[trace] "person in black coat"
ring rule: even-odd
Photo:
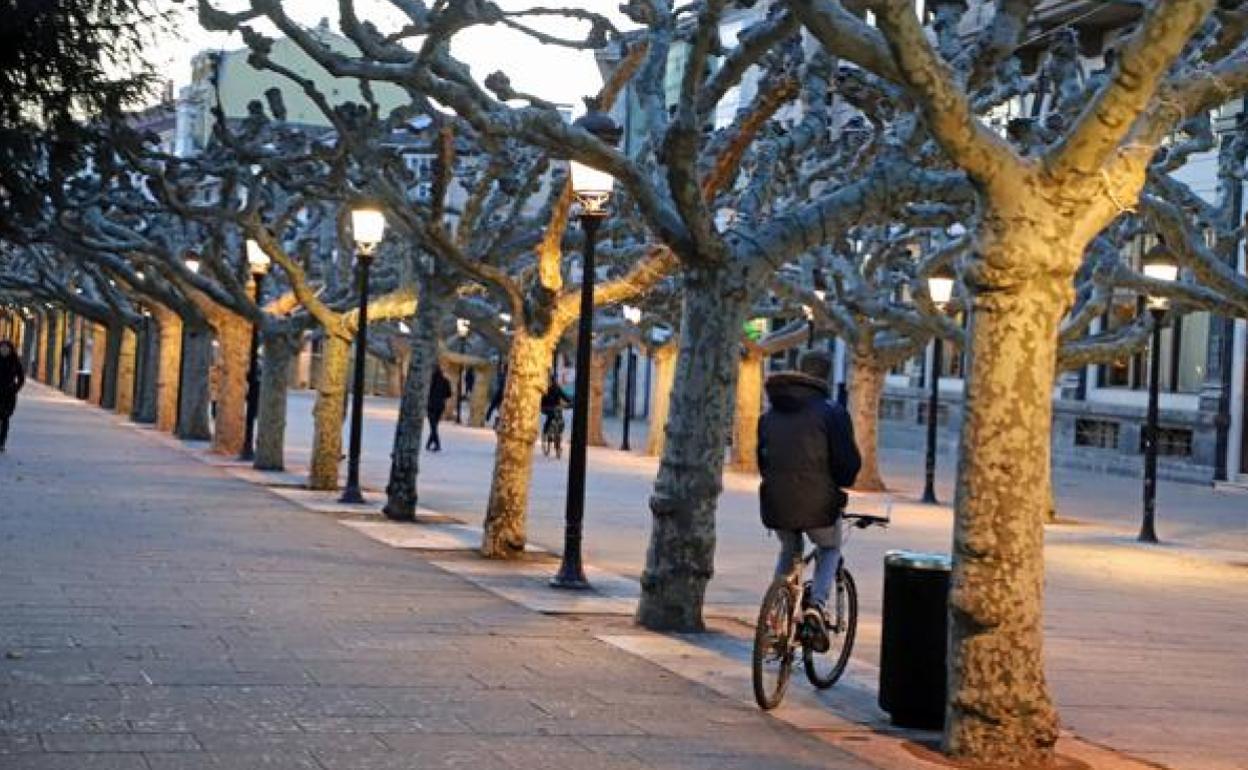
[[[439,367],[435,367],[431,381],[427,402],[427,415],[429,426],[429,436],[425,445],[426,451],[441,452],[441,444],[438,432],[438,425],[445,411],[447,402],[452,394],[452,386]]]
[[[764,526],[776,532],[781,547],[775,575],[786,576],[802,556],[803,534],[817,547],[816,568],[811,590],[812,608],[808,619],[826,634],[826,606],[839,565],[841,540],[840,519],[848,498],[842,489],[853,485],[861,464],[849,415],[841,405],[829,400],[828,377],[832,362],[823,351],[809,351],[800,359],[798,371],[769,376],[765,386],[771,407],[759,420],[757,459],[761,474],[760,511]]]
[[[5,451],[11,418],[15,410],[17,395],[25,383],[24,369],[13,345],[9,340],[2,340],[0,344],[0,452]]]
[[[487,424],[491,422],[492,417],[500,408],[505,394],[506,378],[506,366],[501,366],[498,371],[495,378],[493,394],[485,416],[485,420]]]

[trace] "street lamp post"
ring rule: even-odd
[[[580,312],[578,323],[575,391],[565,516],[565,539],[562,560],[558,573],[550,580],[553,587],[585,590],[589,585],[584,573],[581,553],[587,452],[590,362],[592,351],[593,302],[595,271],[595,243],[600,223],[606,216],[614,184],[613,176],[574,160],[570,163],[571,183],[580,212],[579,220],[584,233]],[[586,99],[588,111],[574,125],[612,147],[619,141],[621,130],[608,115],[600,111],[596,99]]]
[[[1168,298],[1161,296],[1149,297],[1148,307],[1153,323],[1151,343],[1148,403],[1143,441],[1144,445],[1144,461],[1143,512],[1139,541],[1149,543],[1158,543],[1155,527],[1155,503],[1157,476],[1159,401],[1159,390],[1161,367],[1161,332],[1162,322],[1169,306]],[[1167,283],[1175,281],[1178,276],[1178,265],[1167,247],[1159,243],[1145,255],[1142,267],[1146,277]]]
[[[942,366],[943,339],[937,334],[933,342],[932,362],[929,379],[930,392],[927,411],[925,473],[925,484],[921,502],[926,504],[938,504],[935,489],[937,438],[937,417],[939,406],[939,379]],[[943,313],[951,297],[954,283],[952,275],[940,273],[929,275],[927,280],[929,294],[936,307]]]
[[[456,395],[455,420],[457,424],[462,424],[462,408],[465,372],[465,368],[462,361],[458,368],[458,374],[456,384]],[[471,326],[470,320],[462,318],[456,318],[456,331],[459,344],[459,352],[462,356],[466,351],[466,342]]]
[[[621,451],[630,451],[630,426],[633,415],[633,407],[635,383],[636,361],[631,338],[627,346],[626,385]],[[637,307],[625,305],[622,310],[625,321],[634,326],[639,326],[643,312]]]
[[[258,356],[260,335],[259,324],[253,324],[250,345],[250,356],[247,376],[248,388],[246,404],[245,431],[243,446],[239,459],[245,461],[250,461],[255,459],[254,441],[255,425],[258,412],[259,398],[259,375]],[[263,280],[270,266],[270,258],[255,240],[249,239],[246,242],[246,252],[248,263],[254,286],[254,301],[258,308],[261,302]]]
[[[352,211],[352,230],[357,249],[357,257],[359,272],[359,305],[352,399],[352,418],[350,437],[347,484],[339,501],[346,503],[365,503],[360,486],[360,459],[362,448],[362,437],[368,314],[369,284],[369,272],[373,256],[384,235],[385,217],[377,207],[365,206]]]

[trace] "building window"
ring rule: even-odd
[[[1119,423],[1113,421],[1092,419],[1076,419],[1074,446],[1088,447],[1102,449],[1115,449],[1118,444]]]
[[[1188,458],[1192,456],[1192,448],[1193,430],[1185,428],[1178,428],[1158,427],[1157,451],[1159,456],[1178,457]],[[1144,432],[1141,431],[1140,445],[1139,452],[1144,453]]]
[[[903,399],[885,397],[881,399],[879,409],[879,415],[880,419],[893,420],[905,420],[906,404]]]
[[[941,426],[947,426],[949,423],[949,408],[944,404],[939,404],[937,410],[937,424]],[[929,404],[924,401],[920,401],[918,405],[917,418],[917,424],[926,425]]]

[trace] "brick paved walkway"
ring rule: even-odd
[[[251,768],[591,768],[864,768],[862,764],[815,739],[592,638],[598,622],[553,619],[519,608],[432,566],[418,554],[393,550],[124,429],[97,411],[33,388],[21,404],[9,453],[0,457],[0,762],[7,770]]]

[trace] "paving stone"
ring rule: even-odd
[[[184,751],[200,751],[201,747],[191,735],[183,733],[46,733],[41,735],[41,740],[46,752],[100,753],[142,752],[151,751],[165,752]]]
[[[10,450],[0,460],[8,504],[0,514],[0,561],[15,590],[0,597],[0,649],[17,653],[0,659],[0,768],[7,770],[172,770],[278,768],[322,770],[596,768],[638,770],[659,757],[753,757],[774,753],[778,767],[794,767],[819,749],[825,768],[857,770],[861,764],[805,735],[593,638],[597,623],[549,617],[510,603],[432,565],[427,554],[390,548],[178,452],[143,432],[120,429],[113,420],[35,387],[22,401]],[[698,728],[670,728],[683,719]]]

